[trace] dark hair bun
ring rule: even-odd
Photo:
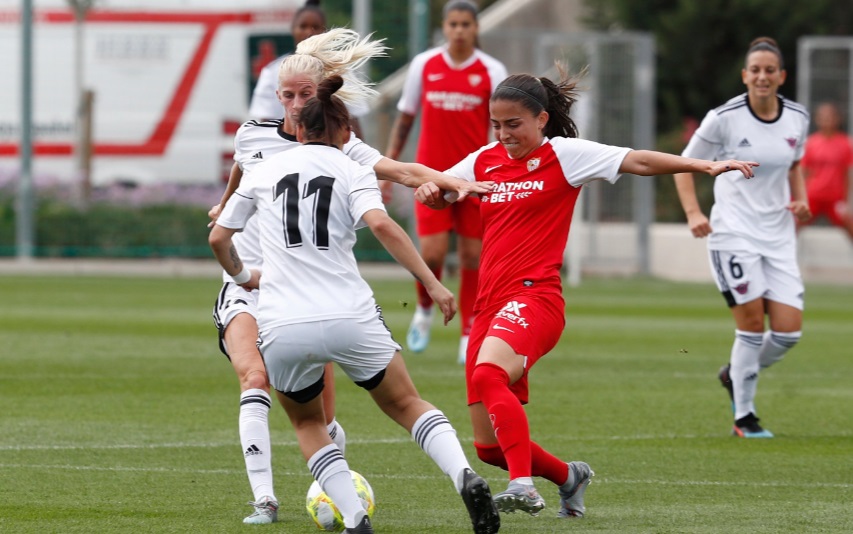
[[[305,4],[305,8],[306,7],[310,6],[319,7],[321,3],[321,0],[306,0]]]
[[[331,96],[339,89],[343,86],[344,81],[342,77],[338,75],[332,75],[320,82],[317,89],[317,98],[322,102],[328,102],[331,100]]]

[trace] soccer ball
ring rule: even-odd
[[[306,496],[306,507],[308,514],[318,529],[328,532],[343,532],[345,528],[343,518],[339,510],[328,496],[322,489],[319,483],[315,480],[310,486]],[[374,493],[370,485],[362,475],[354,471],[350,471],[355,489],[368,516],[372,518],[375,511],[375,498]]]

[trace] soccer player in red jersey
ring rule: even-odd
[[[850,176],[850,170],[853,165],[853,148],[850,137],[840,129],[841,117],[837,107],[831,103],[823,103],[816,109],[815,122],[819,130],[808,137],[804,156],[800,162],[806,173],[806,186],[812,217],[806,224],[810,223],[817,216],[824,215],[836,226],[843,228],[853,241],[853,219],[848,202],[848,187]]]
[[[502,63],[477,48],[477,6],[467,0],[452,0],[445,4],[443,15],[443,30],[447,43],[417,55],[412,62],[398,106],[400,113],[395,122],[386,155],[390,159],[399,159],[417,114],[421,112],[421,128],[416,156],[417,162],[440,171],[450,167],[487,142],[489,137],[488,100],[497,84],[506,77],[506,70]],[[415,203],[415,211],[421,256],[440,280],[449,246],[451,229],[456,233],[460,273],[460,302],[461,336],[458,362],[464,363],[468,337],[473,318],[473,306],[477,289],[482,232],[479,214],[479,200],[470,197],[447,210],[437,211]],[[407,347],[415,353],[425,350],[429,340],[433,303],[423,285],[417,282],[418,305],[407,335]],[[390,199],[391,184],[381,184],[386,201]]]
[[[497,142],[484,146],[447,171],[451,175],[471,181],[495,181],[492,192],[481,195],[481,213],[484,231],[478,292],[466,363],[467,396],[478,458],[509,471],[510,482],[507,490],[495,496],[497,507],[504,512],[519,510],[535,515],[546,505],[533,484],[532,476],[541,476],[558,485],[561,502],[559,517],[582,517],[585,511],[583,496],[593,472],[584,461],[564,462],[532,441],[524,406],[528,401],[528,372],[533,365],[556,345],[565,323],[560,271],[574,206],[582,185],[597,179],[614,182],[624,173],[649,176],[690,170],[715,175],[734,169],[750,178],[757,163],[733,160],[712,162],[651,151],[615,147],[575,138],[578,132],[569,113],[576,98],[575,83],[560,65],[561,79],[557,82],[524,74],[510,76],[499,85],[490,99],[490,119]],[[425,184],[416,191],[417,201],[440,209],[449,203],[435,184]]]

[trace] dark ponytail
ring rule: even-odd
[[[343,85],[344,81],[341,76],[333,75],[323,80],[319,83],[315,97],[308,100],[299,115],[298,123],[303,127],[305,136],[307,140],[324,142],[332,145],[338,133],[342,131],[349,131],[350,117],[345,105],[335,94]]]
[[[490,101],[505,100],[520,103],[536,117],[544,110],[548,112],[549,118],[544,129],[543,134],[548,137],[567,137],[574,138],[578,136],[577,128],[570,114],[571,109],[578,97],[576,89],[578,81],[568,75],[567,71],[561,64],[557,63],[557,69],[560,75],[560,80],[556,83],[545,77],[538,78],[527,74],[512,75],[499,84],[492,96]]]

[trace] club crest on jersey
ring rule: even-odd
[[[531,172],[535,170],[539,167],[541,160],[541,158],[536,157],[538,158],[533,158],[527,161],[527,172]]]
[[[509,301],[500,312],[497,313],[495,317],[504,319],[510,323],[521,326],[526,329],[529,324],[525,318],[521,316],[521,310],[527,306],[527,304],[516,301]]]
[[[470,85],[474,87],[478,86],[482,81],[482,76],[478,74],[470,74],[468,77]]]
[[[795,148],[797,143],[797,138],[795,137],[789,137],[784,139],[786,140],[786,141],[790,147],[791,148]]]

